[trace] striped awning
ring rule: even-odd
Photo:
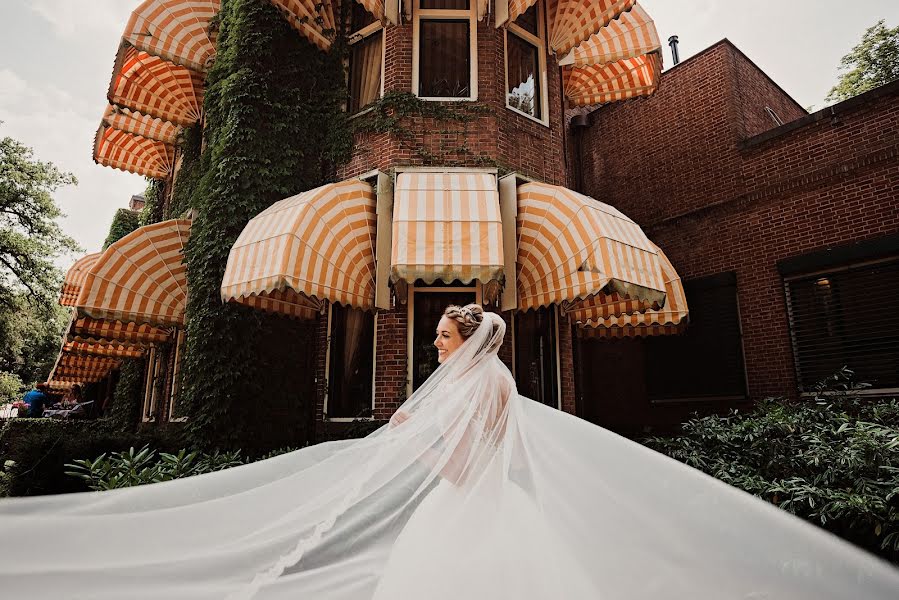
[[[182,261],[184,248],[190,233],[190,220],[170,220],[141,227],[108,247],[88,272],[76,304],[79,314],[96,318],[165,326],[183,326],[187,294],[186,269]]]
[[[548,43],[563,69],[564,92],[571,106],[597,104],[653,94],[657,87],[661,71],[661,43],[652,18],[633,0],[547,0]],[[537,0],[496,0],[508,3],[508,20],[497,19],[497,26],[514,20],[533,5]],[[503,9],[498,9],[497,14],[504,14]]]
[[[563,82],[565,94],[570,104],[574,106],[582,106],[612,102],[650,95],[656,91],[661,73],[661,57],[659,53],[652,53],[607,64],[563,67]]]
[[[188,126],[199,121],[201,117],[204,89],[202,75],[184,67],[176,65],[124,43],[119,47],[107,96],[108,103],[182,126]]]
[[[67,354],[76,355],[121,358],[138,358],[143,356],[144,352],[142,348],[134,346],[120,344],[112,342],[100,342],[96,343],[80,342],[65,342],[62,351]]]
[[[101,343],[118,343],[125,346],[135,346],[144,348],[154,344],[161,344],[171,340],[171,335],[168,331],[144,323],[140,324],[132,322],[124,323],[119,321],[79,317],[72,322],[66,340],[70,342],[80,342],[92,344]]]
[[[518,187],[518,216],[517,220],[519,308],[523,310],[587,298],[599,293],[616,293],[633,299],[662,304],[665,299],[665,288],[661,260],[656,248],[647,238],[638,225],[614,208],[566,188],[538,183],[529,183]]]
[[[172,170],[174,162],[174,146],[119,130],[102,123],[98,130],[95,139],[93,155],[94,161],[98,164],[156,179],[165,179]]]
[[[56,392],[63,391],[67,391],[71,389],[76,382],[67,382],[55,380],[51,380],[47,382],[47,384],[50,390]]]
[[[337,17],[341,4],[335,0],[271,0],[295,29],[321,50],[327,51],[331,46],[338,28]],[[395,24],[396,18],[393,11],[385,11],[385,0],[356,0],[362,6],[379,21],[389,20]],[[398,0],[386,0],[395,4]]]
[[[688,319],[688,309],[685,294],[680,277],[669,260],[659,248],[655,247],[660,260],[666,293],[664,304],[635,300],[615,294],[607,294],[601,293],[569,305],[563,305],[562,311],[583,328],[593,330],[582,335],[606,337],[638,337],[679,333],[686,327]]]
[[[249,222],[231,249],[221,288],[222,300],[246,304],[256,308],[299,318],[314,318],[327,301],[363,309],[374,308],[375,272],[376,201],[373,187],[364,181],[353,179],[323,186],[277,202]]]
[[[132,12],[122,37],[130,44],[143,51],[171,62],[200,71],[205,71],[213,62],[216,51],[216,28],[210,23],[220,10],[220,0],[146,0]]]
[[[621,14],[573,49],[559,64],[566,65],[585,66],[611,63],[659,51],[662,46],[653,20],[640,5],[634,4],[631,9]]]
[[[121,363],[118,359],[102,357],[80,356],[61,352],[48,380],[64,382],[89,382],[98,381],[104,378],[113,370],[119,367]]]
[[[391,261],[391,280],[412,283],[419,278],[429,283],[439,280],[449,283],[458,280],[465,283],[477,280],[485,284],[491,281],[503,282],[503,241],[498,189],[495,173],[451,171],[446,172],[406,172],[398,174],[394,194],[393,227]]]
[[[177,141],[179,129],[177,125],[161,119],[155,118],[124,108],[108,105],[103,118],[103,124],[114,129],[174,146]]]
[[[74,264],[67,273],[64,280],[59,301],[59,305],[73,307],[86,277],[87,272],[101,255],[101,253],[94,253],[85,256],[78,260]]]

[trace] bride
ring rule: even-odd
[[[0,501],[0,598],[169,598],[173,599],[252,598],[398,599],[587,599],[640,600],[897,598],[899,572],[886,563],[754,497],[612,433],[518,395],[511,374],[496,355],[506,332],[502,318],[471,305],[447,308],[436,329],[440,367],[402,406],[387,425],[365,439],[325,443],[264,461],[206,475],[115,491]]]

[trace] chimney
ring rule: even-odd
[[[678,46],[679,41],[677,35],[672,35],[668,40],[671,51],[673,61],[673,65],[676,66],[680,61]]]

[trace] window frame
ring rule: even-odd
[[[553,304],[548,307],[552,316],[554,324],[553,336],[554,335],[556,382],[557,405],[554,407],[560,411],[563,411],[562,396],[561,357],[560,328],[561,316],[558,305]],[[517,322],[519,311],[516,309],[511,312],[511,321],[510,325],[512,338],[512,370],[513,379],[517,382]]]
[[[796,381],[796,388],[801,398],[810,398],[820,395],[815,391],[807,390],[803,382],[802,363],[799,344],[796,333],[797,329],[795,311],[793,304],[791,284],[812,278],[830,278],[837,275],[883,264],[891,264],[899,262],[899,253],[875,258],[867,258],[855,261],[848,261],[828,267],[808,269],[804,271],[800,269],[790,273],[782,273],[782,279],[790,344],[790,355],[793,360],[793,371]],[[899,393],[899,387],[873,387],[854,390],[842,391],[838,394],[879,397]],[[822,396],[837,395],[837,392],[825,392]]]
[[[348,54],[346,60],[346,80],[348,92],[346,106],[346,111],[352,119],[353,118],[366,113],[372,110],[371,106],[367,105],[350,114],[350,104],[351,98],[349,92],[351,85],[352,67],[352,52],[353,46],[363,42],[373,35],[380,34],[381,38],[380,78],[378,98],[383,98],[384,94],[384,87],[386,60],[386,30],[381,22],[376,20],[376,21],[356,31],[350,33],[348,37],[347,46]]]
[[[477,0],[469,0],[469,10],[429,9],[420,9],[420,0],[414,0],[413,20],[412,81],[412,94],[424,101],[461,102],[470,102],[477,101],[478,95],[477,34]],[[459,21],[465,19],[469,20],[469,62],[470,94],[466,97],[432,97],[419,95],[420,73],[420,25],[422,20],[429,21]]]
[[[329,303],[328,307],[327,318],[325,365],[325,391],[323,403],[323,421],[334,422],[375,421],[374,413],[375,409],[376,387],[377,346],[378,340],[378,323],[380,312],[376,312],[374,316],[374,324],[372,358],[372,393],[370,405],[371,409],[371,415],[367,417],[328,417],[328,402],[330,397],[331,383],[331,371],[330,367],[332,340],[331,341],[333,304]],[[345,308],[349,310],[361,310],[354,308]]]
[[[548,77],[546,55],[546,29],[544,13],[544,2],[538,0],[535,4],[537,11],[538,36],[536,36],[522,28],[514,22],[510,22],[505,29],[503,41],[504,47],[504,101],[505,107],[515,113],[547,127],[549,126]],[[511,34],[536,47],[538,56],[538,68],[541,118],[537,118],[514,107],[509,104],[509,50],[508,37]]]

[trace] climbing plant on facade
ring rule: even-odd
[[[209,73],[204,106],[206,147],[201,160],[203,174],[188,204],[197,211],[186,253],[188,276],[187,334],[183,366],[182,400],[192,441],[199,446],[237,447],[274,446],[293,442],[304,428],[312,401],[310,379],[296,366],[312,350],[307,342],[311,326],[240,306],[221,303],[219,289],[230,249],[248,220],[278,200],[322,184],[332,177],[335,166],[349,159],[352,136],[342,107],[346,96],[341,43],[325,55],[292,30],[278,11],[266,0],[224,0],[220,14],[217,59]]]

